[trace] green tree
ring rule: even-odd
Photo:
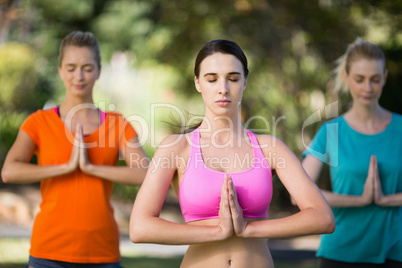
[[[245,51],[249,59],[251,72],[242,107],[243,114],[250,127],[279,137],[299,156],[303,150],[302,133],[303,123],[312,113],[330,103],[339,100],[339,113],[343,113],[350,100],[347,96],[338,96],[332,91],[330,71],[334,68],[334,61],[345,51],[347,44],[359,36],[378,44],[384,49],[388,62],[389,76],[380,104],[396,113],[402,113],[400,85],[402,81],[400,70],[402,66],[402,18],[400,14],[402,2],[389,0],[380,1],[328,0],[305,1],[231,0],[213,1],[179,0],[175,1],[153,0],[90,0],[84,1],[76,0],[66,1],[46,0],[26,1],[8,0],[2,2],[0,45],[5,43],[24,44],[34,51],[33,63],[36,73],[25,66],[13,76],[15,80],[25,70],[31,70],[25,81],[33,81],[32,83],[9,81],[6,95],[12,99],[8,113],[13,112],[17,115],[43,107],[32,101],[29,95],[13,94],[22,88],[48,98],[60,91],[57,72],[57,58],[59,42],[69,32],[75,30],[93,31],[100,42],[103,61],[108,62],[117,50],[131,55],[133,68],[147,68],[170,66],[169,71],[174,77],[175,84],[171,86],[175,93],[191,104],[200,103],[202,99],[194,92],[193,77],[194,56],[203,44],[213,39],[228,39],[236,41]],[[305,129],[304,142],[308,143],[326,116],[323,120]],[[25,98],[18,100],[18,96]]]

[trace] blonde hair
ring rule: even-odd
[[[91,49],[94,53],[96,62],[99,68],[101,67],[101,58],[99,46],[97,41],[94,35],[90,32],[75,31],[70,33],[62,40],[62,41],[60,45],[59,52],[59,67],[61,67],[62,62],[64,55],[65,48],[68,46],[87,47]]]
[[[334,88],[335,92],[345,92],[349,90],[345,82],[343,74],[344,70],[348,75],[349,73],[351,64],[356,61],[362,59],[379,60],[383,60],[384,64],[384,72],[385,70],[385,62],[386,62],[384,54],[380,47],[372,43],[366,41],[362,38],[358,37],[353,43],[349,44],[345,53],[336,62],[336,67],[333,72],[335,76],[334,83]]]

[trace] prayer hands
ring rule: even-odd
[[[67,164],[68,168],[68,170],[72,172],[72,171],[76,170],[79,166],[79,156],[80,150],[79,152],[80,145],[79,132],[80,128],[79,125],[77,125],[75,134],[74,143],[70,156],[70,158]]]
[[[236,190],[230,175],[225,175],[224,183],[222,187],[220,208],[219,215],[221,228],[224,230],[230,231],[230,234],[235,234],[236,236],[240,236],[244,235],[244,231],[247,225],[247,221],[243,218],[243,211],[238,202]],[[226,226],[223,229],[222,226]]]
[[[373,160],[373,164],[372,162],[373,167],[374,187],[374,200],[375,204],[379,205],[383,205],[384,194],[382,188],[381,182],[380,180],[378,168],[377,164],[377,160],[375,156],[372,156]]]
[[[229,198],[228,180],[228,176],[226,175],[225,174],[224,184],[223,182],[221,193],[221,198],[219,214],[220,223],[219,225],[223,232],[225,238],[232,236],[234,229],[232,221],[232,217],[230,209]]]
[[[91,164],[90,163],[87,156],[87,151],[86,146],[84,141],[83,130],[82,125],[78,124],[76,127],[74,143],[72,151],[70,157],[69,161],[67,164],[70,170],[73,171],[77,169],[78,168],[82,170],[83,172],[88,173]]]
[[[376,156],[372,155],[370,159],[369,169],[368,174],[365,185],[364,186],[364,190],[362,196],[363,199],[365,204],[370,204],[373,202],[378,205],[382,205],[381,203],[384,197],[384,193],[383,192],[379,175],[377,161]]]

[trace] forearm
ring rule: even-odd
[[[377,205],[387,207],[402,206],[402,193],[395,193],[397,194],[385,195],[381,198],[382,199],[376,201],[376,203]]]
[[[2,172],[2,178],[5,183],[15,183],[19,184],[32,183],[38,182],[45,179],[62,175],[67,174],[75,170],[67,164],[55,165],[39,165],[21,162],[17,162],[8,163],[4,165]]]
[[[339,194],[324,190],[320,190],[330,206],[333,207],[360,207],[369,205],[373,201],[366,198],[363,196],[353,195]]]
[[[165,220],[158,217],[152,217],[145,219],[132,219],[130,223],[130,238],[133,243],[150,243],[174,245],[185,245],[208,242],[219,241],[225,239],[223,232],[219,226],[206,226],[183,224],[171,222]]]
[[[284,218],[259,221],[250,221],[247,225],[243,233],[242,237],[263,238],[286,238],[306,235],[319,234],[332,233],[335,227],[335,223],[331,213],[324,214],[317,209],[310,208],[301,211],[293,215]]]
[[[114,166],[98,165],[88,164],[83,171],[83,172],[90,175],[98,177],[115,182],[128,185],[141,185],[145,177],[147,169],[146,167],[140,167],[118,166]]]

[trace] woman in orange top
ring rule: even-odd
[[[119,234],[110,200],[112,192],[113,182],[135,185],[140,185],[145,177],[148,159],[140,145],[135,130],[119,113],[104,112],[95,107],[92,94],[94,84],[99,77],[101,69],[100,51],[96,40],[92,33],[76,31],[66,36],[60,45],[59,66],[59,73],[66,89],[66,95],[59,107],[47,110],[39,110],[28,117],[21,127],[16,140],[6,158],[2,172],[3,181],[7,183],[32,183],[40,181],[42,200],[33,228],[31,243],[29,267],[87,267],[96,263],[96,267],[120,267]],[[126,162],[128,166],[116,166],[120,154]],[[38,165],[29,163],[34,153],[38,158]],[[142,160],[131,164],[130,159]]]

